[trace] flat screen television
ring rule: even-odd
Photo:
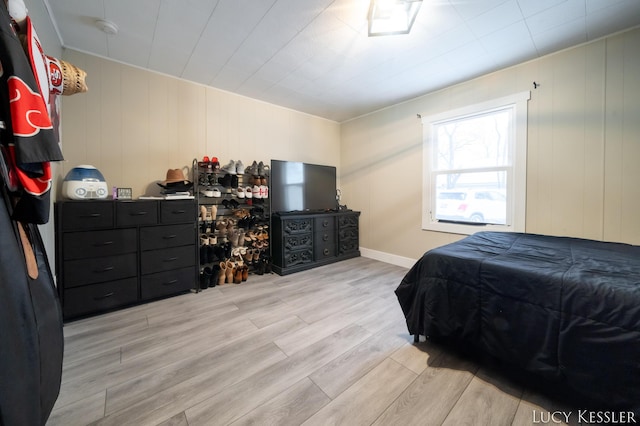
[[[271,186],[270,195],[272,212],[306,212],[333,211],[338,209],[336,179],[336,167],[331,166],[279,160],[271,160]]]

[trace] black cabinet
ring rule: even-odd
[[[352,211],[340,211],[342,212],[319,213],[282,214],[276,213],[272,216],[272,247],[273,269],[277,274],[284,275],[359,256],[359,243],[358,226],[360,213]]]
[[[65,319],[93,314],[187,291],[197,286],[196,207],[194,200],[153,200],[127,201],[93,200],[59,202],[55,204],[57,285]]]

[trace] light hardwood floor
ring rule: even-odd
[[[66,324],[63,380],[60,396],[47,425],[286,425],[533,425],[536,414],[571,408],[553,401],[486,364],[457,355],[454,351],[428,342],[412,343],[394,291],[408,269],[364,258],[358,258],[283,277],[273,274],[251,277],[240,285],[228,284]]]

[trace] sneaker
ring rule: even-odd
[[[257,171],[258,171],[257,175],[268,175],[269,173],[270,168],[269,165],[265,165],[261,160],[258,165]]]
[[[261,199],[262,197],[262,195],[260,190],[260,186],[256,185],[254,185],[252,189],[252,197],[257,199]]]
[[[245,193],[243,188],[242,187],[238,187],[236,191],[237,191],[237,197],[243,199],[241,198],[245,198]]]
[[[230,162],[224,166],[223,166],[221,170],[231,175],[235,175],[236,173],[236,164],[234,160],[230,160]]]
[[[244,174],[245,172],[245,168],[241,160],[238,160],[235,165],[236,167],[236,173],[239,174]]]
[[[208,198],[214,197],[214,194],[212,189],[210,188],[201,188],[200,191],[205,197],[210,197]]]
[[[251,186],[247,186],[244,191],[245,194],[245,198],[249,199],[252,198],[252,190]]]
[[[256,161],[254,160],[252,164],[248,167],[245,169],[245,173],[248,174],[254,175],[258,174],[257,169],[258,171],[258,165]]]
[[[211,193],[212,191],[212,197],[216,198],[220,198],[222,195],[219,187],[213,187]]]
[[[219,161],[217,157],[212,157],[210,162],[212,171],[214,173],[219,173],[220,171],[220,165]]]
[[[222,186],[226,188],[230,188],[232,185],[232,181],[231,174],[227,173],[222,177],[218,178],[218,183],[222,185]]]

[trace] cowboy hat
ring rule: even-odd
[[[162,187],[175,189],[179,187],[184,188],[191,188],[192,184],[185,176],[183,170],[179,169],[169,169],[166,174],[166,180],[157,183]]]

